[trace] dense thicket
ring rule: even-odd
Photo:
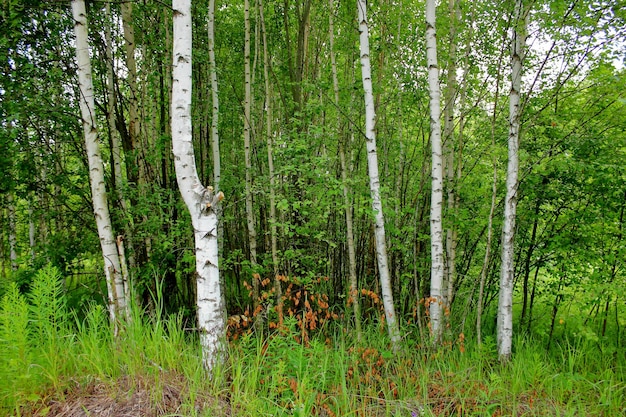
[[[280,320],[274,307],[278,280],[287,315],[299,313],[302,328],[317,329],[311,320],[345,318],[346,327],[352,323],[345,207],[352,211],[359,295],[366,324],[379,321],[382,313],[367,170],[356,9],[354,2],[265,1],[263,30],[257,2],[251,6],[251,193],[258,258],[251,263],[246,207],[246,170],[244,154],[244,2],[217,2],[214,46],[220,99],[219,130],[222,167],[220,189],[224,191],[221,266],[229,316],[250,318],[260,311],[269,327]],[[522,108],[515,260],[514,325],[516,330],[544,337],[548,345],[556,339],[578,337],[597,342],[602,349],[618,352],[624,347],[624,211],[626,204],[626,82],[624,70],[625,12],[623,1],[541,1],[527,4],[529,26],[521,96]],[[107,297],[89,191],[88,171],[80,124],[71,13],[68,4],[33,0],[2,3],[0,106],[1,272],[0,294],[14,281],[26,292],[35,273],[46,263],[58,267],[67,278],[63,289],[71,307]],[[159,1],[132,2],[132,15],[123,22],[119,3],[87,3],[97,114],[114,228],[125,237],[135,299],[148,310],[158,309],[153,294],[161,291],[166,312],[183,312],[187,327],[195,327],[194,243],[189,218],[178,192],[171,149],[170,115],[172,36],[170,6]],[[454,235],[454,269],[447,265],[446,340],[474,336],[478,300],[483,300],[483,334],[494,335],[507,149],[510,35],[514,1],[441,3],[437,11],[438,49],[442,92],[454,91],[442,105],[453,108],[451,130],[444,131],[444,153],[454,156],[444,186],[453,203],[444,203],[443,226]],[[392,286],[397,314],[407,337],[425,338],[428,320],[423,302],[430,298],[430,140],[423,5],[410,1],[384,1],[368,5],[379,164]],[[198,175],[205,185],[213,182],[211,71],[208,58],[207,1],[193,1],[193,134]],[[339,101],[334,100],[328,17],[332,14]],[[135,81],[129,68],[124,23],[134,28]],[[495,200],[490,256],[485,256],[494,182]],[[115,177],[113,151],[121,143],[122,177]],[[278,265],[272,260],[271,227],[276,226]],[[264,50],[268,56],[269,90],[264,81]],[[267,144],[273,144],[273,168],[269,171]],[[340,153],[346,157],[347,179],[342,179]],[[270,220],[270,193],[275,200],[276,220]],[[112,47],[107,49],[106,28],[112,28]],[[484,293],[479,298],[481,271],[485,272]],[[343,198],[343,185],[349,186],[349,204]],[[138,105],[138,122],[130,116],[134,105]]]

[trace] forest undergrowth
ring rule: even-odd
[[[359,342],[340,316],[307,325],[307,313],[318,315],[315,309],[301,309],[303,315],[291,314],[276,328],[257,332],[240,324],[245,317],[231,320],[228,359],[210,377],[204,372],[196,335],[184,328],[182,316],[147,315],[135,310],[130,321],[112,329],[105,308],[94,303],[81,317],[65,306],[60,274],[50,267],[38,273],[27,294],[22,294],[12,283],[3,297],[0,308],[0,414],[8,416],[456,416],[616,416],[626,414],[625,369],[616,356],[602,354],[593,343],[573,341],[554,344],[547,353],[541,341],[519,337],[512,360],[506,366],[498,362],[495,339],[486,336],[480,347],[472,340],[459,337],[435,350],[422,345],[414,338],[415,329],[404,328],[405,337],[399,351],[392,351],[382,325],[370,322]]]

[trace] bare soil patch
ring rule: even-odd
[[[211,415],[223,417],[230,416],[228,403],[224,400],[213,398],[207,395],[197,396],[194,401],[190,398],[188,386],[183,376],[175,373],[160,373],[159,375],[135,377],[126,376],[115,380],[96,380],[83,384],[75,382],[61,394],[52,395],[45,404],[22,415],[54,417],[133,417],[188,416],[194,414],[200,414],[203,410],[210,409]]]

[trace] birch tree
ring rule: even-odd
[[[109,211],[105,185],[104,168],[101,154],[95,115],[94,92],[92,78],[92,72],[89,52],[87,18],[84,0],[72,0],[72,11],[75,24],[74,29],[76,40],[76,57],[80,95],[79,101],[88,163],[93,207],[104,263],[104,269],[108,293],[109,311],[111,319],[114,323],[123,316],[126,310],[125,286],[121,272],[121,267]]]
[[[502,244],[500,286],[497,320],[497,336],[499,357],[503,361],[508,361],[511,357],[513,325],[513,314],[512,310],[514,277],[514,244],[517,202],[519,159],[518,155],[521,117],[520,97],[522,70],[522,64],[524,53],[526,19],[522,0],[516,0],[513,18],[511,48],[511,88],[509,96],[509,124],[508,147],[508,159],[506,179],[506,192]]]
[[[198,324],[204,367],[210,372],[222,358],[225,351],[225,319],[222,301],[220,279],[218,264],[218,243],[217,232],[218,222],[216,207],[223,198],[223,193],[202,185],[196,169],[192,139],[191,105],[192,101],[192,24],[190,0],[173,0],[173,40],[172,126],[172,141],[177,181],[184,201],[190,213],[194,234],[196,262],[196,271]]]
[[[442,329],[442,312],[444,304],[442,291],[444,268],[442,214],[443,200],[443,166],[440,113],[440,100],[439,71],[437,57],[436,34],[436,0],[426,0],[426,35],[428,79],[430,102],[430,132],[432,163],[431,172],[431,198],[430,221],[431,243],[431,278],[429,308],[431,324],[431,332],[436,343],[440,337]]]
[[[375,126],[376,119],[371,72],[369,40],[369,32],[365,0],[357,0],[360,41],[360,57],[365,106],[365,130],[370,190],[373,212],[375,220],[375,235],[376,251],[383,302],[388,331],[394,349],[398,347],[400,340],[400,335],[394,305],[390,279],[385,233],[385,228],[380,189]]]

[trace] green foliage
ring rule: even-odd
[[[65,300],[63,296],[62,279],[59,271],[55,267],[47,266],[42,269],[37,273],[29,293],[29,299],[31,307],[31,325],[33,328],[33,337],[40,346],[46,341],[55,343],[58,338],[58,334],[64,330],[59,327],[67,324],[67,313],[65,307]]]
[[[3,382],[0,386],[0,406],[15,407],[26,401],[35,401],[43,387],[50,385],[55,389],[59,389],[63,372],[68,360],[67,351],[67,342],[70,337],[69,321],[62,292],[60,273],[53,267],[48,266],[37,272],[27,297],[20,293],[16,285],[12,284],[2,300],[0,332],[1,353],[0,358],[0,368],[4,370]]]
[[[0,409],[4,408],[11,409],[19,402],[25,399],[24,390],[32,387],[35,382],[31,365],[31,359],[32,353],[30,349],[28,328],[29,316],[29,309],[26,299],[19,291],[16,285],[11,283],[7,292],[2,298],[0,316]]]

